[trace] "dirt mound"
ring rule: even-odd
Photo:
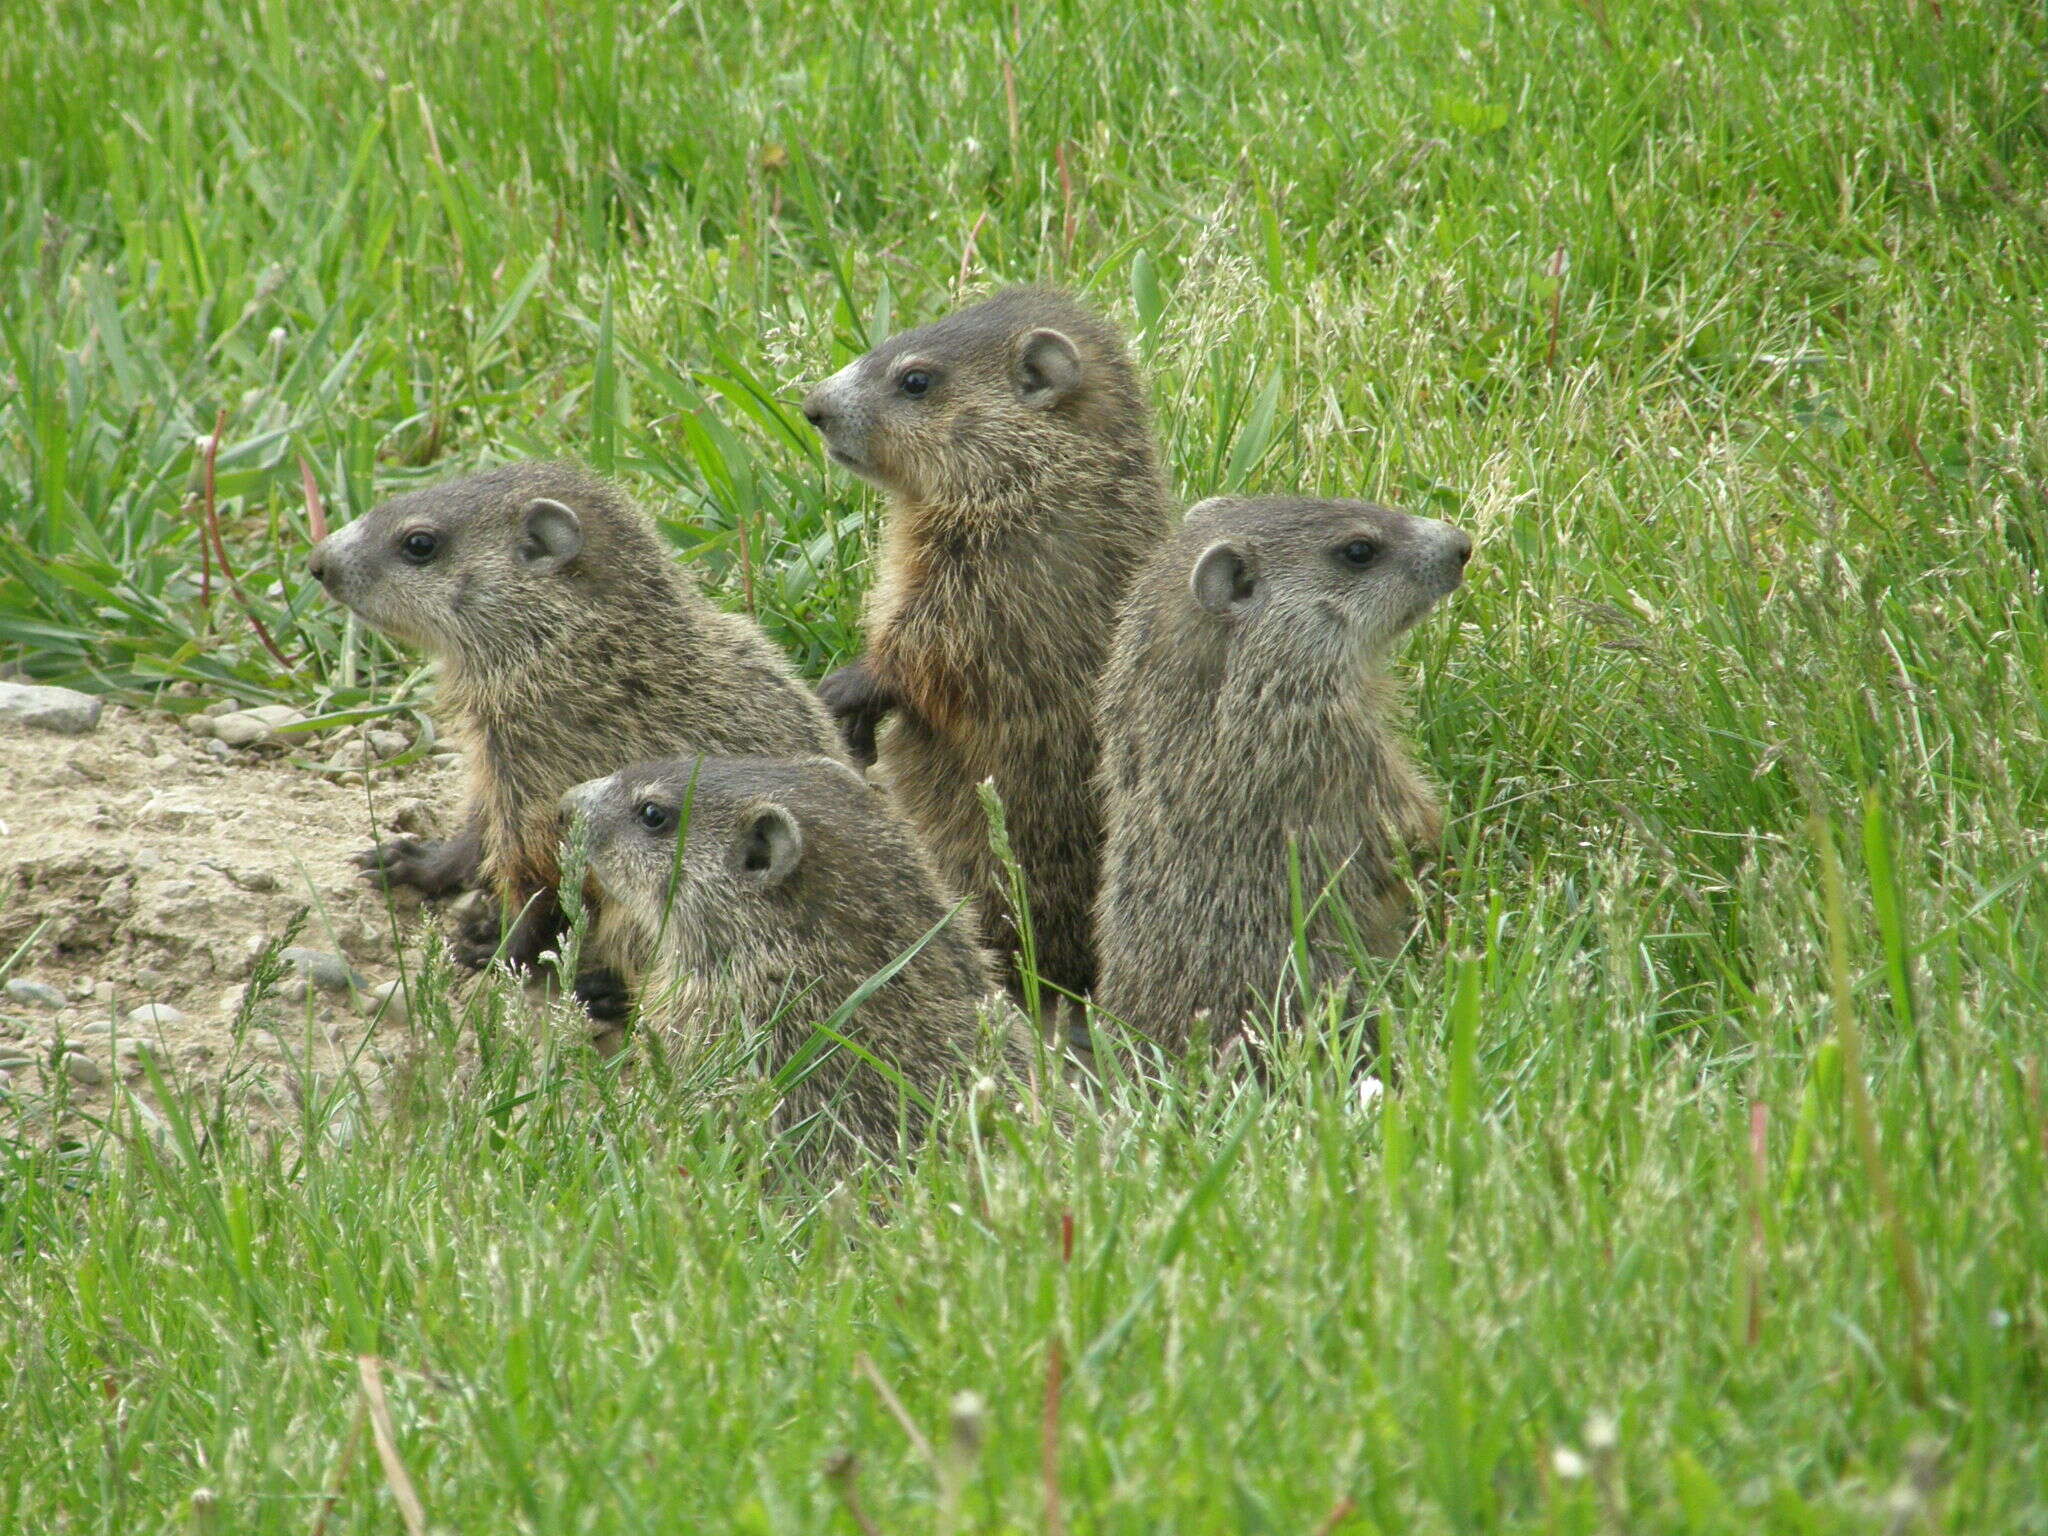
[[[458,798],[456,768],[446,757],[372,768],[351,783],[294,763],[292,747],[234,748],[190,734],[170,717],[110,706],[92,734],[68,738],[0,721],[0,964],[26,943],[0,994],[0,1085],[20,1111],[92,1116],[124,1085],[148,1101],[142,1051],[183,1082],[204,1084],[231,1070],[275,1087],[281,1104],[304,1068],[330,1073],[349,1063],[373,1076],[403,1035],[403,998],[378,1008],[376,989],[397,977],[401,946],[413,965],[426,916],[412,896],[391,896],[357,878],[350,856],[392,831],[433,832]],[[258,956],[304,912],[293,968],[257,1028],[236,1031],[237,1014]]]

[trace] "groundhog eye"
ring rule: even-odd
[[[1348,542],[1337,551],[1338,556],[1345,564],[1361,569],[1370,566],[1378,554],[1378,546],[1369,540],[1359,539]]]
[[[652,801],[644,801],[636,809],[635,815],[643,827],[652,832],[660,832],[668,826],[669,816],[667,809]]]
[[[932,381],[929,372],[922,370],[910,370],[903,374],[899,381],[899,387],[904,394],[914,397],[924,395],[929,389]]]
[[[439,538],[431,532],[417,530],[406,535],[401,542],[401,552],[408,561],[422,565],[432,560],[438,550]]]

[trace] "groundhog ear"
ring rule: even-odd
[[[744,818],[737,833],[733,853],[736,870],[741,880],[765,891],[779,887],[796,871],[803,854],[803,837],[797,820],[781,806],[765,805]]]
[[[1041,410],[1053,408],[1071,396],[1082,383],[1082,366],[1078,350],[1070,338],[1057,330],[1041,328],[1027,333],[1020,339],[1017,350],[1016,383],[1021,401],[1028,407]]]
[[[579,553],[584,541],[580,521],[575,511],[561,502],[547,498],[536,498],[526,509],[523,535],[519,551],[521,561],[528,566],[550,571],[563,567]]]
[[[1258,579],[1250,553],[1228,540],[1220,540],[1205,549],[1194,564],[1190,579],[1191,593],[1202,608],[1219,618],[1241,609],[1256,595]]]

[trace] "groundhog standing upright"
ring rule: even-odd
[[[802,407],[837,463],[886,490],[892,500],[866,620],[866,653],[819,687],[860,762],[880,761],[896,798],[931,849],[944,880],[976,900],[991,947],[1015,953],[1018,937],[977,786],[990,779],[1003,802],[1011,847],[1023,874],[1041,978],[1079,996],[1095,979],[1091,917],[1100,853],[1100,817],[1091,782],[1098,752],[1093,702],[1120,605],[1140,565],[1167,534],[1172,514],[1142,388],[1119,335],[1108,323],[1059,293],[1023,287],[887,341],[814,389]]]
[[[944,891],[916,838],[884,794],[839,761],[709,757],[635,765],[570,791],[563,812],[584,822],[590,869],[604,896],[599,932],[609,950],[636,958],[648,974],[642,1019],[683,1043],[698,1044],[737,1028],[766,1031],[766,1069],[793,1076],[778,1114],[784,1126],[821,1116],[826,1149],[862,1144],[885,1155],[922,1134],[932,1102],[985,1065],[1016,1087],[1034,1064],[1021,1019],[993,990],[992,968],[961,901]],[[850,1045],[835,1045],[817,1029],[826,1023]],[[861,998],[861,989],[894,966],[895,972]]]
[[[319,543],[310,570],[333,596],[383,633],[427,649],[438,665],[437,709],[466,750],[470,782],[461,833],[444,843],[401,838],[371,851],[363,861],[370,872],[433,896],[486,877],[517,921],[505,944],[508,961],[529,969],[560,934],[558,801],[570,787],[633,761],[699,751],[844,756],[831,718],[756,623],[714,606],[679,569],[651,520],[618,491],[570,464],[522,462],[387,501]],[[578,978],[593,1011],[617,1012],[623,1005],[615,977]],[[494,933],[457,949],[472,965],[490,957]]]
[[[1351,968],[1352,942],[1384,955],[1404,942],[1410,908],[1405,876],[1411,856],[1434,847],[1442,831],[1439,802],[1398,741],[1395,690],[1382,668],[1391,645],[1459,584],[1473,544],[1456,528],[1359,501],[1294,498],[1215,498],[1192,508],[1180,533],[1148,564],[1131,597],[1102,689],[1100,787],[1107,820],[1104,870],[1096,917],[1101,970],[1094,1000],[1103,1011],[1175,1052],[1188,1048],[1201,1014],[1218,1045],[1237,1037],[1244,1019],[1288,1018],[1297,999],[1289,857],[1298,860],[1313,990],[1341,985]]]

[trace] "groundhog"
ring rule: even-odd
[[[461,833],[443,844],[400,838],[360,858],[370,875],[437,895],[484,876],[515,920],[505,955],[516,968],[532,969],[563,930],[556,894],[560,798],[571,786],[639,759],[697,751],[844,755],[831,717],[752,620],[716,608],[679,570],[651,520],[617,490],[569,464],[522,462],[387,501],[323,541],[313,551],[310,570],[329,592],[376,629],[428,651],[438,664],[438,713],[465,750],[470,779]],[[624,1002],[617,975],[595,969],[577,988],[600,1016],[616,1016]],[[471,966],[489,960],[499,937],[491,931],[467,935],[456,956]]]
[[[563,816],[581,821],[590,871],[603,897],[598,941],[646,966],[642,1019],[687,1042],[707,1042],[730,1028],[766,1030],[766,1071],[804,1073],[787,1090],[779,1115],[785,1129],[818,1116],[823,1146],[862,1144],[887,1156],[924,1133],[930,1104],[950,1086],[968,1081],[981,1058],[1021,1082],[1033,1060],[1020,1016],[1002,999],[964,903],[946,891],[914,836],[883,793],[838,760],[793,761],[716,756],[636,765],[573,789],[562,799]],[[901,967],[842,1019],[834,1017],[865,982],[902,960]],[[817,1040],[825,1023],[852,1046]]]
[[[1299,992],[1290,970],[1293,935],[1289,848],[1297,849],[1304,908],[1313,908],[1307,928],[1311,989],[1340,985],[1352,966],[1351,937],[1372,953],[1389,954],[1403,943],[1410,914],[1405,875],[1411,856],[1435,846],[1442,828],[1438,799],[1397,740],[1397,697],[1382,667],[1392,644],[1460,583],[1473,544],[1453,527],[1356,500],[1217,498],[1199,504],[1136,582],[1099,700],[1103,750],[1098,780],[1107,819],[1103,880],[1097,906],[1098,1008],[1175,1052],[1187,1049],[1202,1013],[1217,1045],[1237,1039],[1243,1017],[1288,1019]]]
[[[1003,803],[1011,847],[1023,874],[1041,978],[1079,996],[1095,979],[1090,917],[1100,858],[1100,816],[1090,783],[1097,754],[1093,701],[1120,603],[1144,558],[1169,532],[1171,511],[1140,382],[1116,329],[1062,294],[1023,287],[889,340],[814,389],[802,407],[837,463],[890,492],[891,506],[866,617],[866,654],[828,677],[819,689],[861,763],[876,760],[949,884],[976,900],[990,944],[1011,953],[1019,940],[977,785],[991,778]]]

